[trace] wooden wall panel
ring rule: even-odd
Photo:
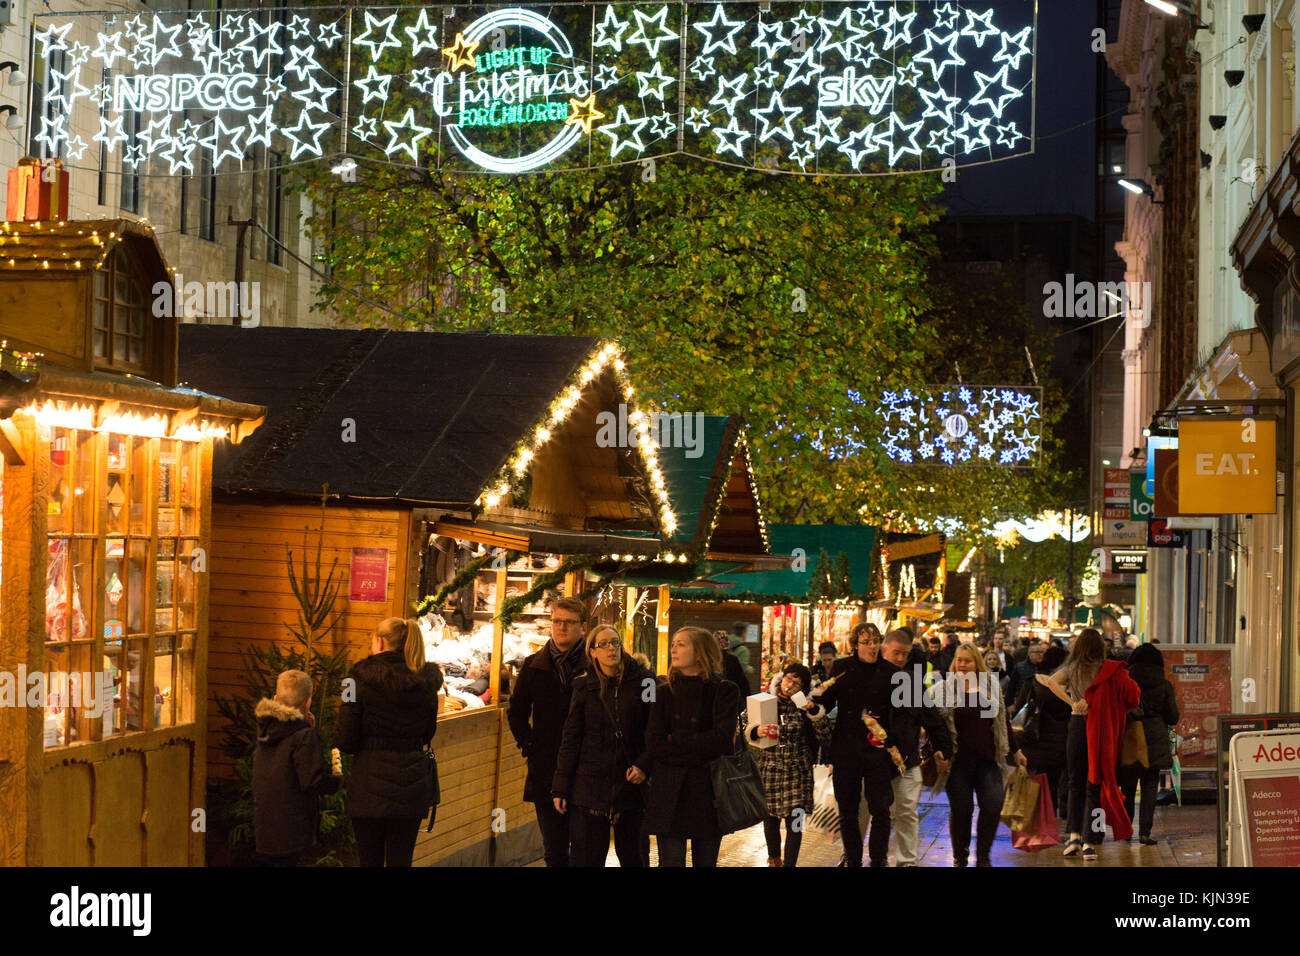
[[[421,833],[415,851],[414,866],[427,866],[489,838],[491,833],[498,722],[505,717],[500,710],[494,708],[441,720],[434,742],[438,760],[442,798],[433,833]]]
[[[86,763],[70,763],[55,767],[45,772],[42,783],[42,825],[43,863],[47,866],[86,867],[92,864],[90,833],[92,821],[91,808],[94,785],[92,766]],[[139,859],[127,865],[138,865]]]
[[[238,649],[278,643],[287,650],[294,642],[285,622],[296,621],[296,605],[287,575],[285,545],[292,549],[297,568],[304,553],[304,529],[310,529],[305,544],[314,563],[316,529],[321,527],[321,508],[309,503],[254,503],[218,498],[212,506],[209,591],[208,598],[210,629],[207,674],[207,774],[232,778],[234,764],[219,748],[225,724],[214,704],[215,695],[230,697],[243,691],[243,668]],[[404,616],[405,564],[409,523],[401,509],[345,507],[331,504],[324,520],[323,574],[337,556],[342,585],[337,608],[344,610],[328,647],[349,647],[354,662],[367,654],[371,632],[379,621],[388,616]],[[348,602],[348,576],[351,553],[353,547],[376,547],[389,549],[388,603]]]
[[[139,867],[144,861],[144,830],[142,823],[145,805],[145,784],[146,762],[144,753],[132,750],[113,754],[94,766],[93,825],[94,862],[96,866],[118,866]],[[188,774],[184,782],[188,788]]]
[[[146,864],[150,866],[187,866],[190,862],[191,811],[196,806],[191,799],[191,772],[195,748],[190,741],[179,741],[145,754],[147,771],[146,816]],[[202,841],[196,833],[195,843],[201,845]]]

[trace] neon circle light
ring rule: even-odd
[[[485,152],[472,144],[456,124],[445,127],[448,137],[456,148],[469,160],[483,168],[507,174],[525,172],[547,164],[560,157],[580,139],[582,132],[580,127],[566,124],[565,129],[544,146],[526,155],[512,159],[497,157]],[[551,45],[557,54],[570,60],[574,59],[573,47],[561,30],[546,17],[531,11],[518,8],[509,8],[490,13],[473,22],[462,34],[466,41],[473,43],[480,41],[491,32],[504,26],[527,27],[542,35]]]

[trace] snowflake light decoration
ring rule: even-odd
[[[885,391],[878,409],[882,427],[879,443],[891,460],[905,464],[1035,467],[1039,460],[1041,440],[1041,389],[1037,387],[1012,387],[978,388],[963,386],[940,386],[914,391]]]

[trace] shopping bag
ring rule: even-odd
[[[1037,812],[1038,802],[1039,781],[1035,778],[1030,778],[1024,767],[1017,767],[1007,782],[1004,797],[1004,802],[1000,818],[1012,831],[1021,832],[1032,826]]]
[[[1149,757],[1142,720],[1130,716],[1123,736],[1119,765],[1124,767],[1138,765],[1145,767],[1149,766]]]
[[[709,765],[713,785],[714,803],[721,831],[725,834],[749,828],[763,821],[767,810],[766,798],[757,765],[747,746],[743,746],[740,752],[725,755],[714,760]]]
[[[839,810],[834,794],[830,765],[819,764],[814,766],[813,811],[807,820],[812,826],[825,830],[833,837],[839,828]]]
[[[1039,774],[1029,778],[1038,784],[1038,800],[1036,814],[1032,825],[1021,831],[1013,831],[1012,844],[1015,849],[1032,852],[1060,844],[1055,809],[1051,794],[1050,783],[1046,774]]]

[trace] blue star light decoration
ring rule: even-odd
[[[350,25],[338,8],[168,12],[37,16],[31,33],[36,57],[59,56],[45,74],[45,114],[34,120],[36,141],[47,151],[95,163],[101,146],[112,162],[134,168],[156,156],[175,174],[193,172],[200,157],[214,166],[241,168],[259,146],[301,163],[355,147],[398,164],[480,163],[479,170],[509,172],[474,159],[454,145],[465,110],[490,101],[509,106],[514,101],[491,85],[522,74],[519,63],[485,65],[484,54],[518,49],[530,57],[542,42],[572,51],[556,58],[531,61],[531,75],[545,77],[565,58],[581,89],[527,97],[549,104],[548,128],[562,142],[548,166],[618,164],[676,151],[733,165],[797,173],[858,175],[939,169],[1025,155],[1034,147],[1035,0],[860,0],[856,2],[686,3],[647,0],[532,13],[550,26],[530,34],[516,24],[471,35],[472,47],[457,43],[476,23],[504,12],[468,7],[422,6],[354,9]],[[983,442],[970,453],[979,460],[1001,461],[1002,450]],[[73,113],[90,118],[88,128],[71,124]],[[477,125],[498,122],[477,109]],[[930,441],[932,458],[946,449]],[[927,461],[917,446],[912,460]]]
[[[877,410],[881,423],[879,445],[891,460],[904,464],[948,466],[990,466],[1037,467],[1041,445],[1041,390],[1037,387],[976,387],[956,385],[884,392]]]

